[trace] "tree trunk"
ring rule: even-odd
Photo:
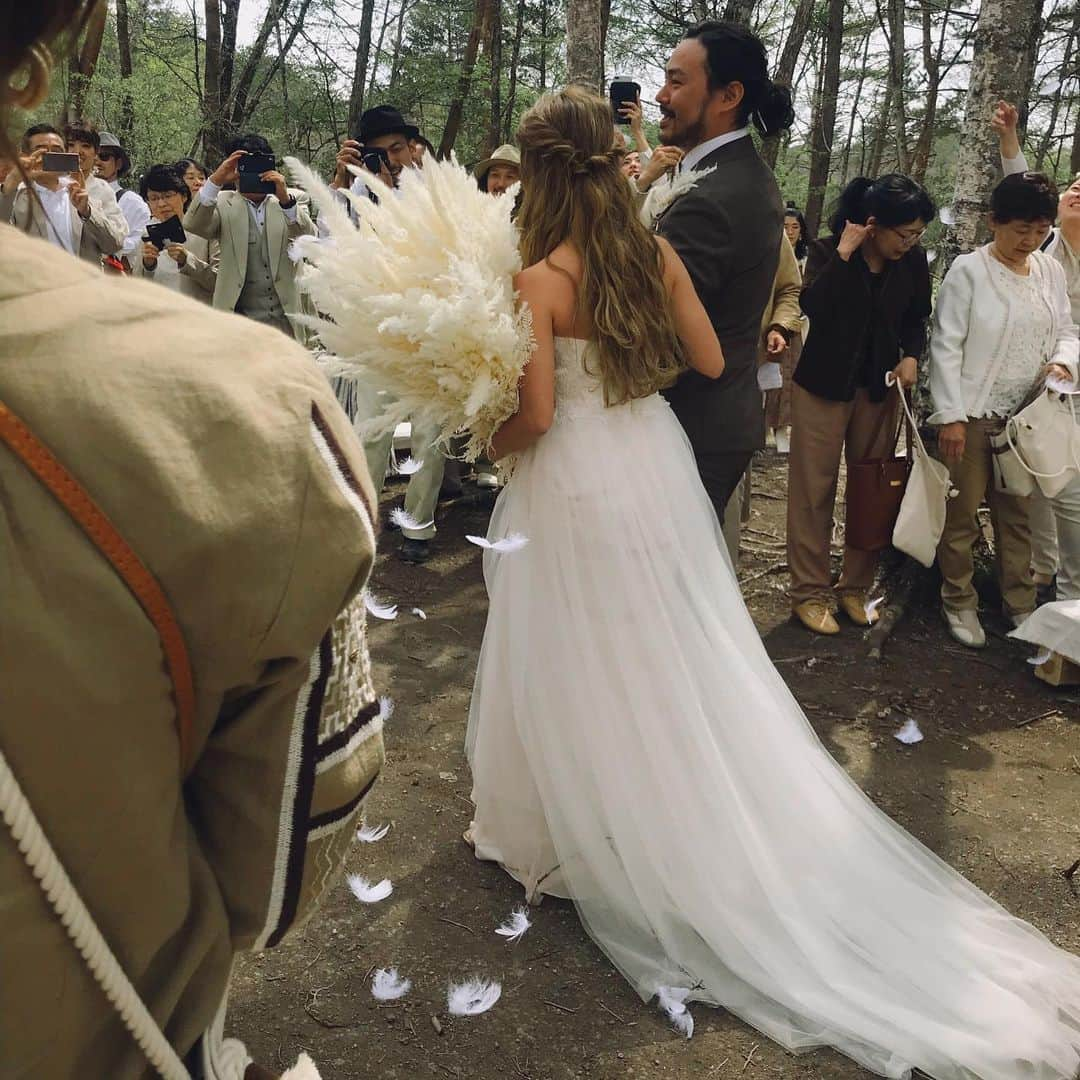
[[[221,67],[220,82],[222,109],[226,107],[232,95],[236,52],[238,22],[241,0],[224,0],[221,15]]]
[[[444,159],[449,157],[459,132],[463,116],[464,102],[468,94],[479,49],[482,31],[486,21],[486,0],[475,0],[473,21],[463,58],[457,87],[449,108],[446,122],[438,150],[438,158]]]
[[[600,48],[601,80],[600,87],[602,93],[607,84],[606,61],[606,45],[610,21],[612,0],[601,0],[601,25]]]
[[[489,81],[490,108],[488,130],[485,138],[484,157],[489,156],[498,146],[501,140],[502,122],[502,104],[501,91],[502,69],[502,0],[490,0],[489,9],[489,30],[487,50],[490,70]]]
[[[224,102],[221,95],[222,32],[221,10],[219,0],[205,0],[205,50],[203,104],[203,154],[209,168],[214,169],[224,157],[224,137],[223,124]]]
[[[939,36],[936,46],[933,40],[932,8],[928,0],[921,0],[922,45],[923,63],[927,78],[927,86],[923,116],[911,163],[911,175],[918,183],[923,183],[928,168],[932,145],[942,73],[942,59],[947,35],[948,11],[943,13]]]
[[[799,0],[792,19],[792,23],[773,78],[776,83],[791,87],[798,58],[802,50],[811,23],[814,10],[814,0]],[[764,138],[762,145],[762,156],[771,168],[775,168],[781,139],[778,134]]]
[[[370,77],[367,89],[367,95],[369,99],[374,91],[379,64],[381,59],[386,28],[388,23],[390,0],[385,0],[383,15],[380,26],[379,35],[375,48]]]
[[[889,51],[889,79],[892,90],[891,100],[893,108],[898,170],[906,174],[910,168],[910,157],[907,139],[906,93],[905,80],[907,65],[905,46],[905,0],[887,0],[887,36]],[[880,2],[878,8],[880,20]]]
[[[1043,0],[1035,0],[1025,22],[1015,24],[1014,36],[1023,43],[1021,69],[1017,86],[1018,95],[1015,99],[1019,112],[1019,127],[1022,132],[1027,128],[1030,99],[1033,85],[1038,54],[1044,27],[1042,16]]]
[[[586,86],[599,94],[602,90],[603,78],[602,33],[602,0],[568,0],[566,20],[567,83]]]
[[[65,116],[67,120],[82,118],[88,93],[97,65],[103,41],[108,11],[107,4],[102,3],[97,5],[88,21],[81,48],[71,56],[69,64],[70,79],[69,84],[70,101],[65,109]]]
[[[1035,26],[1042,0],[982,0],[976,26],[964,123],[957,152],[955,191],[952,210],[956,223],[947,230],[939,262],[943,273],[957,254],[973,250],[981,238],[990,192],[996,184],[999,170],[997,139],[987,120],[997,99],[1024,102],[1024,79],[1028,78],[1027,55],[1029,44],[1016,33],[1016,28]]]
[[[550,0],[541,0],[540,58],[539,75],[540,84],[539,88],[543,93],[547,88],[547,59],[549,6]]]
[[[828,182],[835,131],[843,36],[844,0],[829,0],[827,29],[823,52],[824,56],[820,91],[811,127],[811,154],[807,203],[805,215],[810,236],[817,236]]]
[[[749,28],[755,5],[755,0],[727,0],[724,15],[724,20],[734,22]]]
[[[847,182],[856,120],[868,65],[870,43],[872,36],[872,27],[868,24],[863,43],[862,57],[857,81],[851,104],[851,114],[844,149],[843,159],[840,170],[839,182],[842,187]]]
[[[127,0],[116,0],[116,25],[121,81],[121,113],[119,127],[119,136],[123,144],[130,148],[132,141],[134,122],[134,110],[129,81],[133,72],[131,49],[130,23]]]
[[[891,114],[893,88],[892,83],[888,82],[885,87],[884,100],[878,114],[879,119],[875,131],[869,160],[865,175],[871,178],[877,178],[882,170],[884,151],[889,126],[888,119]]]
[[[358,44],[356,51],[352,87],[349,103],[346,129],[349,137],[354,137],[359,128],[360,117],[364,109],[364,104],[368,67],[370,59],[372,27],[374,8],[374,0],[362,0],[361,19]]]
[[[503,142],[510,142],[513,135],[518,75],[518,69],[523,35],[526,0],[518,0],[510,63],[508,97],[503,128]]]
[[[1050,118],[1043,138],[1040,143],[1036,157],[1035,169],[1042,170],[1052,142],[1057,125],[1065,87],[1072,74],[1072,58],[1077,36],[1080,31],[1080,2],[1074,8],[1070,27],[1067,35],[1063,60],[1057,88],[1054,93]]]
[[[397,82],[400,72],[401,49],[403,37],[403,30],[406,11],[406,5],[403,1],[398,13],[393,52],[391,60],[391,71],[388,89],[392,90]]]
[[[291,0],[269,0],[265,14],[257,36],[249,49],[232,97],[230,122],[233,130],[238,130],[245,126],[254,110],[254,105],[249,105],[249,97],[257,74],[264,58],[268,42],[276,24],[285,17]]]

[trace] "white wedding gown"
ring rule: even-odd
[[[743,602],[683,430],[660,395],[605,409],[596,381],[584,369],[585,342],[556,339],[556,422],[520,460],[491,517],[490,539],[522,532],[530,542],[518,552],[484,554],[490,607],[469,721],[467,750],[473,773],[477,856],[500,862],[527,890],[571,897],[589,934],[646,1000],[662,986],[689,990],[689,999],[723,1006],[791,1051],[830,1045],[882,1077],[906,1078],[916,1066],[940,1080],[1072,1080],[1080,1066],[1080,962],[983,894],[876,808],[826,751],[772,664]]]

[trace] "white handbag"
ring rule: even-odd
[[[1023,468],[1033,476],[1044,495],[1051,499],[1063,490],[1080,471],[1080,449],[1073,395],[1047,390],[1008,420],[1005,427],[1006,441]]]
[[[1027,497],[1034,493],[1036,485],[1033,475],[1010,445],[1008,431],[1004,427],[1001,431],[989,437],[992,457],[995,490],[1005,494],[1020,497]]]
[[[954,493],[947,467],[927,452],[905,394],[901,392],[899,396],[908,419],[913,445],[913,463],[892,537],[893,546],[907,554],[929,569],[933,564],[945,524],[947,499]],[[894,378],[890,372],[885,381],[890,385]]]

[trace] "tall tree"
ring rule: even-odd
[[[899,171],[906,173],[910,167],[910,156],[907,138],[906,89],[907,64],[905,34],[905,0],[886,0],[886,12],[882,13],[881,0],[875,0],[876,13],[888,46],[889,60],[888,68],[891,104],[894,112],[894,130],[896,142],[897,164]]]
[[[813,18],[815,0],[798,0],[780,58],[773,78],[776,83],[789,87],[793,85],[795,68]],[[781,140],[781,135],[772,135],[763,140],[762,155],[771,168],[775,168]]]
[[[358,131],[360,118],[363,111],[367,81],[367,75],[370,58],[373,17],[375,0],[362,0],[359,36],[355,57],[352,86],[347,117],[347,130],[351,137]]]
[[[512,41],[507,102],[503,130],[503,141],[509,142],[512,136],[517,95],[518,73],[524,29],[526,0],[517,0],[517,4],[514,33]]]
[[[964,122],[958,147],[952,212],[955,222],[947,232],[939,261],[945,270],[957,253],[972,251],[981,238],[981,229],[988,207],[989,194],[997,180],[998,168],[997,140],[988,123],[995,102],[1000,98],[1017,102],[1024,101],[1025,80],[1029,78],[1027,59],[1028,43],[1016,33],[1018,27],[1030,28],[1035,24],[1041,0],[982,0],[976,26]]]
[[[69,62],[69,100],[64,111],[66,120],[82,117],[85,109],[86,99],[100,56],[108,14],[108,6],[102,2],[96,6],[88,21],[80,48],[72,53]]]
[[[222,27],[221,8],[219,0],[205,0],[205,46],[203,102],[203,155],[208,160],[210,168],[214,168],[222,158],[225,139],[223,127],[225,101],[222,95]]]
[[[119,126],[120,139],[127,146],[131,146],[134,124],[134,108],[131,91],[131,81],[133,74],[130,21],[127,0],[116,0],[116,29],[121,81],[121,116]]]
[[[482,155],[486,157],[495,150],[501,141],[502,121],[501,89],[502,81],[502,0],[490,0],[488,5],[487,54],[489,65],[489,122]]]
[[[449,157],[460,130],[464,112],[464,103],[468,95],[480,45],[482,33],[486,24],[486,15],[488,0],[475,0],[473,19],[462,62],[457,86],[449,107],[446,121],[437,154],[440,159]]]
[[[755,0],[727,0],[723,19],[749,27],[755,6]]]
[[[826,37],[824,43],[821,82],[811,127],[811,153],[807,201],[805,214],[809,236],[817,236],[827,187],[835,133],[843,37],[844,0],[828,0]]]
[[[602,27],[602,0],[568,0],[566,16],[567,83],[583,85],[599,93],[603,84]]]

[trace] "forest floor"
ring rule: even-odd
[[[394,555],[398,537],[385,533],[372,591],[401,607],[396,622],[371,621],[370,643],[379,691],[393,696],[397,710],[386,728],[387,766],[366,810],[369,824],[393,824],[384,841],[351,849],[348,870],[394,881],[394,895],[378,905],[360,905],[341,882],[307,926],[280,948],[239,964],[230,1007],[230,1026],[263,1065],[285,1069],[303,1048],[313,1055],[325,1080],[440,1077],[564,1080],[568,1078],[853,1080],[870,1075],[831,1050],[791,1056],[725,1012],[694,1005],[697,1029],[692,1041],[679,1036],[655,1006],[643,1004],[585,935],[571,904],[549,898],[531,913],[533,927],[512,946],[492,932],[521,901],[520,889],[495,866],[476,862],[460,837],[470,820],[470,776],[463,752],[469,697],[487,610],[479,550],[463,536],[485,531],[487,512],[474,496],[442,510],[435,556],[423,567],[403,565]],[[782,565],[787,468],[771,453],[755,468],[753,509],[741,571],[745,596],[770,655],[830,751],[880,807],[976,884],[1066,948],[1080,953],[1080,903],[1061,871],[1080,855],[1080,751],[1078,691],[1053,691],[1034,679],[1025,660],[1033,650],[1005,639],[1005,625],[984,611],[992,643],[981,654],[964,650],[947,638],[931,591],[917,596],[878,660],[870,659],[864,633],[847,623],[838,638],[813,637],[789,621]],[[502,1000],[482,1016],[453,1020],[446,1015],[446,982],[476,974],[501,980]],[[400,1002],[380,1006],[369,993],[371,970],[394,965],[413,981],[413,991]],[[908,717],[917,720],[926,740],[908,748],[892,736]],[[400,502],[402,488],[391,485],[384,498]]]

